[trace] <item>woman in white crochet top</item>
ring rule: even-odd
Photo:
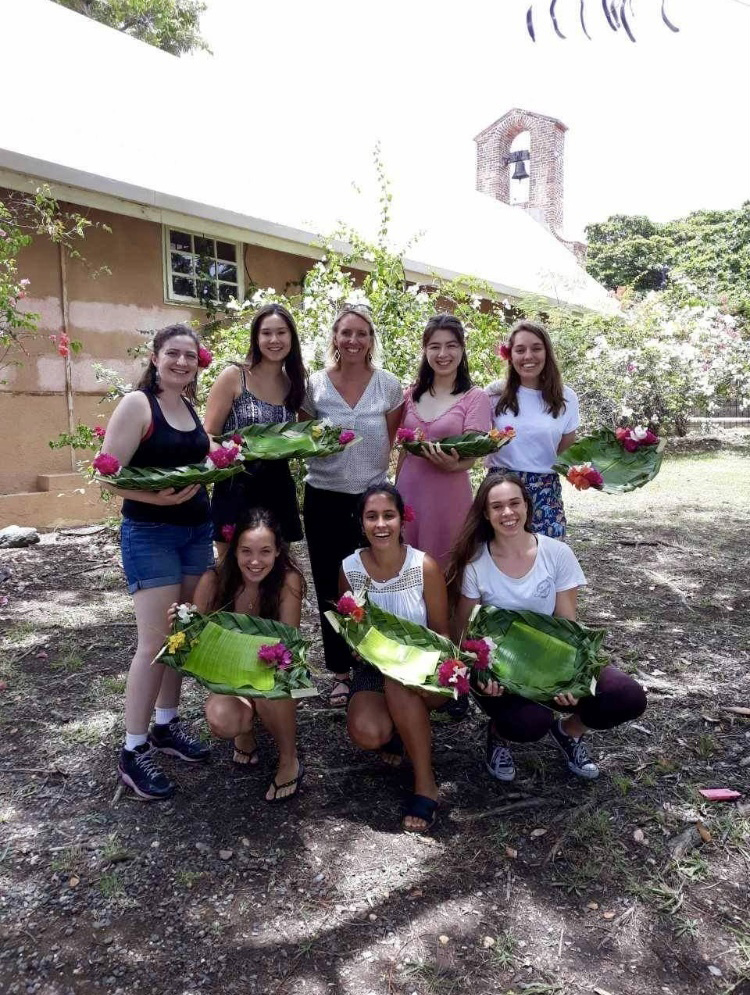
[[[340,591],[366,592],[371,601],[390,613],[428,627],[447,638],[449,631],[447,591],[443,575],[436,561],[426,554],[403,543],[402,533],[405,511],[403,500],[395,487],[388,483],[370,486],[362,496],[360,506],[362,529],[368,545],[344,558],[340,573]],[[348,733],[353,742],[363,749],[379,751],[386,762],[398,765],[405,751],[411,759],[414,771],[414,791],[406,807],[402,827],[407,832],[423,832],[432,827],[436,817],[438,790],[432,766],[430,711],[446,704],[443,696],[406,687],[384,676],[369,664],[361,661],[354,671],[347,717]]]

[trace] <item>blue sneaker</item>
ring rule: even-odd
[[[132,750],[121,749],[118,770],[121,781],[133,790],[138,797],[144,800],[162,800],[170,797],[174,792],[175,786],[159,769],[154,762],[154,753],[148,743],[144,743]]]
[[[175,756],[187,762],[197,762],[209,760],[211,749],[199,740],[187,734],[180,723],[179,717],[175,717],[167,725],[153,724],[149,734],[149,742],[152,748],[164,753]]]

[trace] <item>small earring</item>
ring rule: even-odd
[[[366,355],[366,362],[368,365],[372,363],[372,350],[368,350],[367,354]]]
[[[339,364],[341,360],[341,355],[339,350],[336,348],[333,354],[334,363]]]

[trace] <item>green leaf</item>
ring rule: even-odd
[[[504,435],[494,440],[489,434],[475,431],[471,431],[458,435],[445,437],[439,440],[434,440],[441,449],[448,453],[454,448],[461,458],[477,458],[485,456],[497,451],[512,440]],[[424,442],[402,442],[403,448],[413,455],[424,457],[422,449]]]
[[[309,420],[304,422],[260,423],[251,424],[221,437],[222,441],[230,440],[235,435],[243,436],[243,454],[247,460],[253,459],[270,460],[300,458],[322,457],[341,452],[350,446],[361,442],[361,436],[357,436],[344,446],[338,441],[342,428],[324,425],[321,420]]]
[[[116,476],[93,475],[95,480],[125,489],[155,491],[169,488],[179,490],[194,484],[206,485],[227,479],[243,471],[245,464],[241,462],[222,469],[209,469],[203,464],[194,464],[173,468],[149,468],[123,467]]]
[[[602,475],[604,482],[601,490],[610,493],[623,493],[644,486],[657,475],[661,467],[666,440],[662,439],[657,446],[643,446],[631,454],[624,448],[610,429],[604,428],[579,440],[572,446],[559,455],[553,469],[565,477],[572,466],[588,462]]]
[[[569,620],[527,611],[515,611],[483,605],[473,616],[467,632],[467,639],[491,638],[496,644],[490,656],[490,668],[494,677],[509,691],[539,703],[550,704],[556,695],[567,692],[579,698],[592,694],[592,686],[604,663],[597,658],[605,634],[604,630],[592,630]]]

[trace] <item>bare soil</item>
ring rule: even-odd
[[[749,873],[750,869],[750,718],[727,709],[750,706],[747,545],[750,525],[750,457],[745,436],[729,445],[681,444],[650,489],[620,500],[588,495],[570,501],[570,540],[591,582],[580,609],[583,621],[606,628],[609,661],[639,677],[649,691],[649,710],[640,722],[590,739],[603,776],[584,784],[569,774],[548,742],[515,748],[519,777],[510,787],[491,781],[483,768],[484,723],[475,709],[463,723],[435,724],[435,760],[442,796],[439,822],[430,837],[406,836],[399,831],[400,807],[409,784],[408,766],[396,771],[352,747],[345,735],[344,716],[322,696],[299,707],[299,739],[309,773],[298,799],[274,808],[261,800],[275,763],[270,742],[261,735],[262,765],[250,771],[233,767],[227,744],[217,744],[210,765],[162,761],[180,789],[170,802],[144,805],[127,795],[114,805],[116,757],[122,735],[122,696],[136,632],[120,569],[116,530],[46,534],[39,546],[0,553],[2,648],[0,710],[0,992],[50,995],[73,993],[262,993],[360,995],[483,995],[644,995],[748,995],[750,989]],[[186,681],[182,716],[203,732],[202,689]],[[708,838],[675,860],[669,847],[700,819]],[[744,794],[739,802],[709,804],[697,792],[704,787],[733,787]],[[304,624],[315,635],[318,622],[308,606]],[[731,491],[710,481],[733,479]]]

